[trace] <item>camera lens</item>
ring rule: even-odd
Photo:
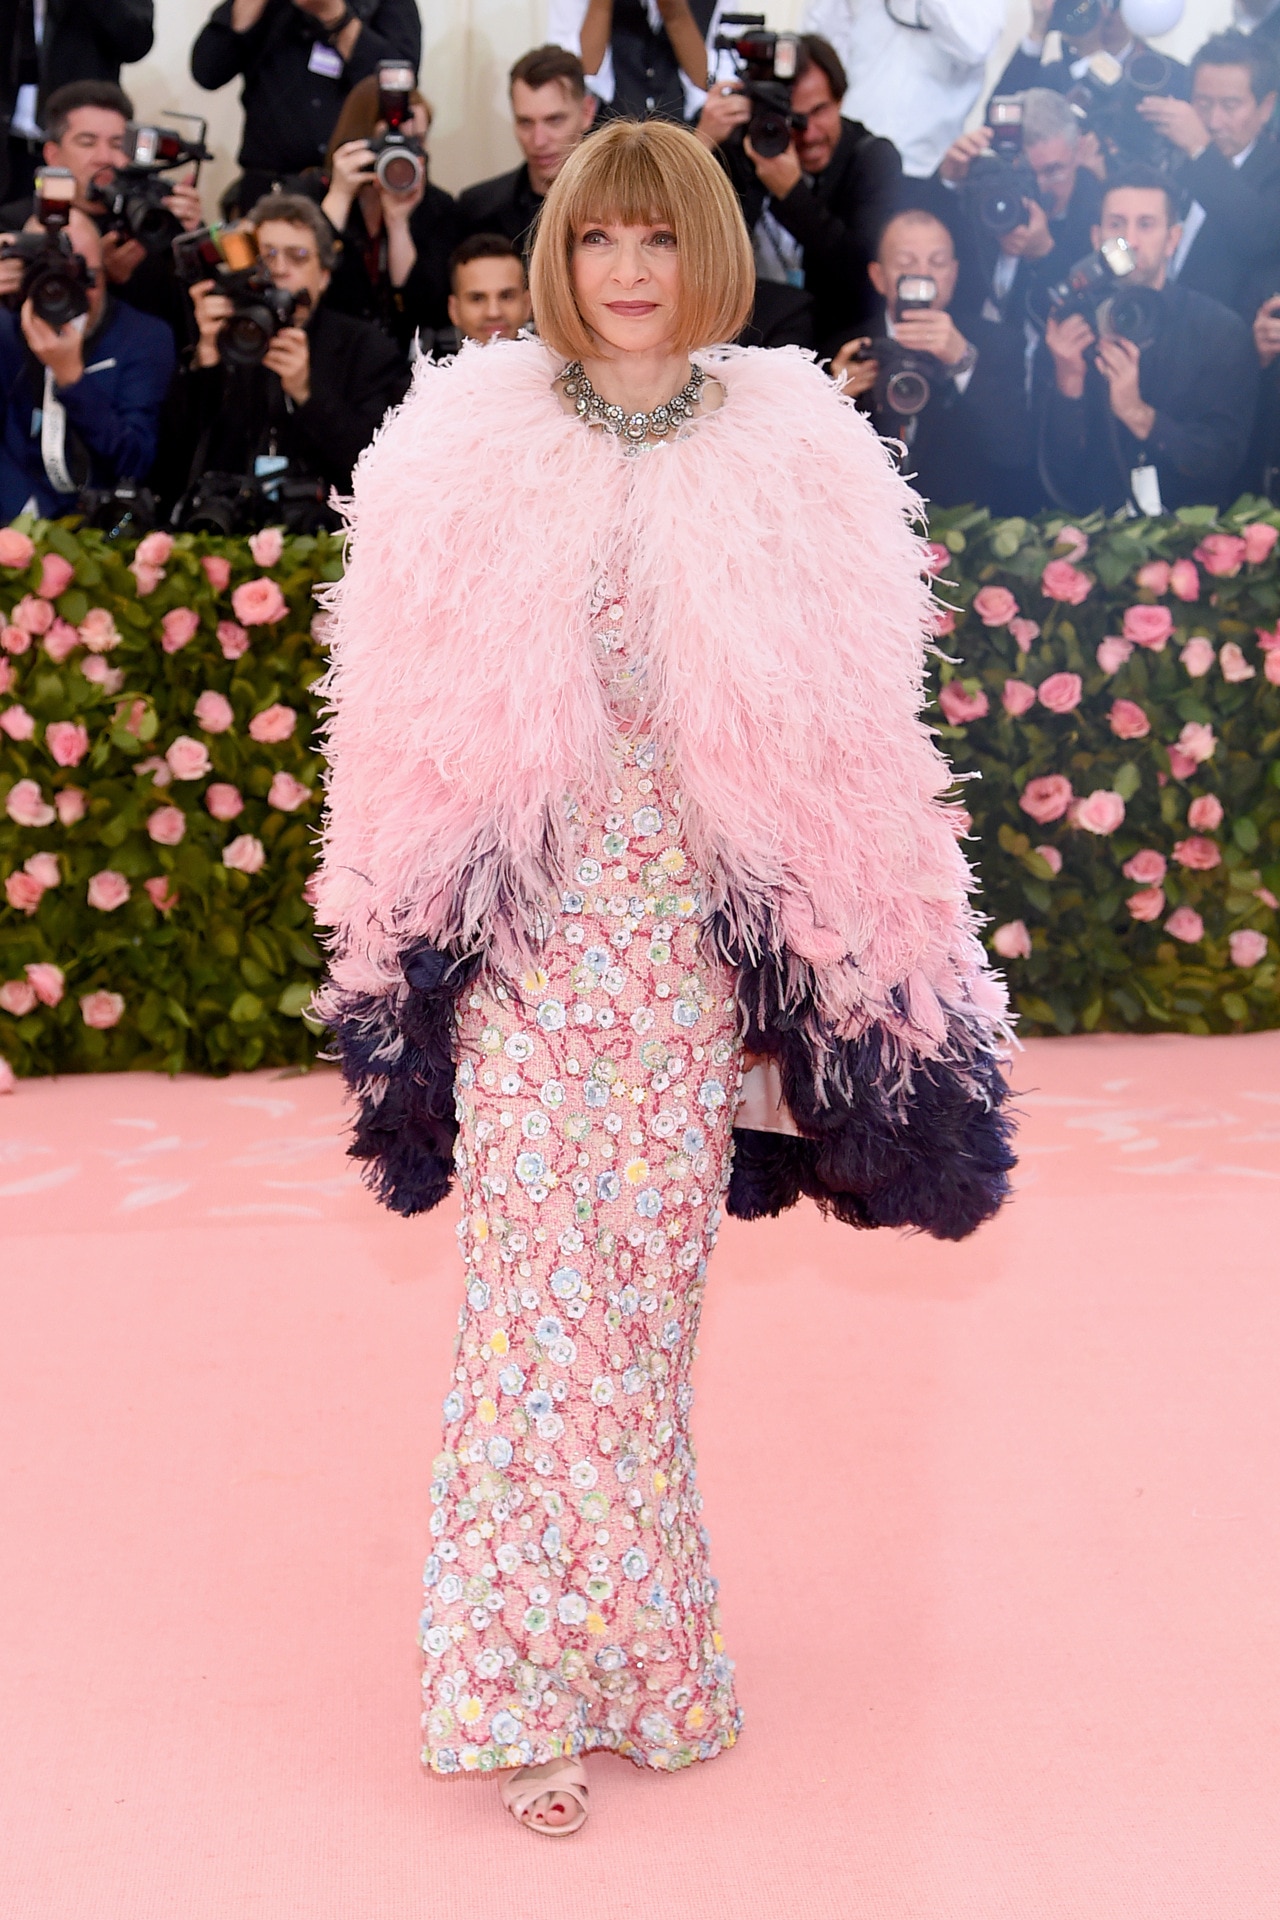
[[[918,369],[906,367],[894,371],[885,383],[885,400],[888,407],[893,413],[901,417],[911,417],[923,410],[930,398],[930,387],[928,381]]]
[[[375,172],[378,182],[388,192],[402,197],[416,191],[422,178],[423,162],[419,155],[404,147],[393,147],[381,152],[375,164]]]
[[[791,130],[787,115],[759,106],[748,124],[748,134],[754,149],[763,158],[779,157],[791,145]]]
[[[1101,303],[1098,310],[1098,326],[1103,335],[1127,339],[1142,351],[1154,344],[1159,328],[1159,296],[1150,290],[1138,288],[1120,293]]]
[[[41,273],[29,291],[34,312],[51,327],[59,329],[76,316],[88,310],[83,290],[76,280],[55,268]]]
[[[239,309],[227,319],[220,332],[218,342],[220,358],[227,364],[233,366],[248,366],[260,362],[276,329],[275,318],[266,307],[257,305]]]

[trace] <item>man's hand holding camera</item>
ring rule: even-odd
[[[277,374],[284,391],[297,406],[305,406],[311,397],[309,341],[304,328],[285,325],[274,334],[262,358],[262,365]],[[193,358],[196,366],[209,369],[219,364],[219,337],[225,323],[236,312],[232,298],[218,290],[216,282],[211,279],[196,283],[189,290],[198,330],[198,341]]]
[[[746,126],[752,115],[752,99],[733,82],[721,82],[712,88],[702,108],[695,130],[697,137],[712,151],[726,142],[736,128]],[[803,178],[803,169],[793,140],[781,154],[771,157],[760,156],[748,137],[744,138],[743,147],[762,186],[772,199],[784,199]]]
[[[54,328],[34,311],[29,298],[24,302],[20,312],[20,324],[29,348],[36,358],[52,372],[57,386],[63,389],[76,385],[84,373],[83,340],[83,316],[68,322],[60,328]]]
[[[1113,335],[1099,341],[1085,316],[1075,312],[1059,320],[1051,318],[1046,325],[1046,344],[1053,359],[1057,389],[1066,399],[1080,399],[1084,392],[1090,348],[1095,346],[1094,363],[1108,386],[1111,412],[1140,442],[1148,439],[1155,422],[1155,410],[1143,401],[1139,387],[1141,352],[1131,340]]]

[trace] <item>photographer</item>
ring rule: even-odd
[[[8,131],[6,172],[0,148],[0,201],[29,194],[40,150],[49,96],[68,83],[92,79],[118,82],[121,64],[143,60],[151,50],[154,37],[153,0],[56,0],[52,6],[32,3],[9,6],[0,35],[0,107]]]
[[[1169,279],[1218,299],[1251,322],[1260,292],[1271,292],[1280,271],[1280,146],[1268,131],[1278,95],[1275,56],[1265,44],[1232,32],[1207,41],[1193,60],[1191,101],[1154,97],[1141,102],[1138,110],[1185,158],[1177,181],[1190,205],[1184,218],[1181,241],[1170,263]]]
[[[984,223],[980,208],[967,219],[966,245],[962,247],[962,294],[985,305],[989,317],[1020,323],[1028,314],[1028,297],[1090,249],[1090,234],[1098,219],[1102,189],[1095,174],[1086,163],[1086,141],[1079,120],[1061,94],[1037,86],[1021,96],[1021,164],[1033,189],[1023,200],[1024,219],[1011,229],[999,233]],[[970,202],[992,144],[992,128],[986,125],[961,136],[944,157],[937,176],[944,186]]]
[[[705,96],[711,64],[708,41],[716,9],[715,0],[579,0],[549,0],[547,39],[581,57],[588,87],[604,107],[604,117],[661,117],[684,122],[697,112]]]
[[[1106,187],[1093,245],[1122,238],[1136,260],[1135,270],[1118,283],[1126,296],[1136,289],[1153,290],[1154,339],[1142,346],[1104,326],[1099,337],[1099,316],[1065,306],[1047,321],[1043,358],[1042,474],[1055,499],[1072,511],[1115,510],[1130,501],[1143,513],[1171,512],[1184,505],[1226,504],[1251,435],[1258,373],[1248,329],[1235,313],[1196,291],[1167,283],[1167,269],[1180,241],[1169,182],[1163,175],[1135,168]]]
[[[1006,67],[993,91],[998,94],[1014,93],[1036,85],[1067,94],[1089,78],[1090,62],[1099,54],[1109,55],[1126,76],[1143,55],[1169,69],[1165,91],[1185,100],[1190,94],[1190,72],[1182,63],[1159,54],[1131,32],[1124,19],[1118,0],[1032,0],[1030,29]]]
[[[457,215],[462,235],[503,233],[523,255],[542,201],[564,163],[594,123],[598,97],[586,87],[581,59],[562,46],[548,45],[527,52],[513,66],[508,80],[513,131],[525,157],[521,165],[512,171],[466,188],[457,198]]]
[[[899,156],[890,141],[870,134],[865,126],[841,119],[840,102],[847,88],[844,70],[832,47],[817,35],[804,35],[791,96],[792,113],[808,116],[805,127],[793,130],[791,145],[774,159],[756,153],[745,132],[753,104],[735,82],[716,82],[695,127],[698,137],[719,156],[736,191],[753,243],[758,279],[804,288],[814,302],[814,334],[819,342],[846,336],[869,316],[871,308],[866,275],[880,229],[893,207],[901,174]]]
[[[404,190],[377,177],[374,144],[389,128],[378,75],[361,80],[348,96],[336,127],[327,165],[329,184],[320,206],[343,245],[327,294],[329,309],[376,322],[406,350],[416,331],[444,325],[449,288],[448,261],[458,235],[454,199],[429,181],[425,145],[431,122],[430,105],[416,88],[407,95],[408,116],[401,131],[419,145],[403,172],[418,178]]]
[[[145,480],[154,462],[161,408],[172,377],[175,356],[171,336],[158,321],[116,302],[107,292],[101,237],[86,216],[72,209],[65,229],[71,246],[84,264],[86,311],[55,327],[36,310],[42,296],[31,285],[28,263],[18,258],[0,259],[0,296],[12,303],[27,286],[19,311],[0,309],[0,390],[4,405],[3,439],[0,443],[0,522],[6,523],[33,504],[38,514],[52,518],[75,511],[81,487],[111,487],[121,479]],[[28,223],[27,233],[42,233],[39,219]]]
[[[295,301],[295,313],[274,331],[259,361],[228,366],[223,359],[221,335],[235,311],[232,299],[210,278],[190,288],[199,337],[190,365],[179,377],[171,426],[188,490],[206,474],[316,481],[315,499],[323,503],[330,488],[349,489],[353,464],[387,412],[405,393],[409,379],[403,355],[378,326],[331,311],[324,298],[337,250],[330,225],[312,201],[301,195],[275,194],[261,200],[251,214],[259,256],[275,287],[285,290]],[[336,524],[323,504],[310,517],[312,526]]]
[[[920,207],[902,211],[887,223],[868,271],[871,283],[885,304],[884,320],[876,336],[848,341],[835,356],[831,370],[870,415],[880,435],[905,445],[904,469],[925,498],[942,507],[973,502],[999,514],[1030,514],[1037,506],[1031,468],[1032,441],[1024,384],[1022,331],[976,316],[960,329],[950,311],[959,269],[951,233],[934,214]]]
[[[230,196],[236,208],[244,209],[279,182],[321,164],[343,103],[353,84],[374,72],[379,61],[401,58],[417,69],[421,48],[421,22],[414,0],[280,0],[222,0],[191,48],[191,72],[198,86],[212,91],[243,75],[244,131],[239,156],[243,177]]]
[[[1263,300],[1252,321],[1252,336],[1261,373],[1256,421],[1248,459],[1240,483],[1244,491],[1262,494],[1274,502],[1280,499],[1280,290]]]

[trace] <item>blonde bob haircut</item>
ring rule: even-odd
[[[754,262],[750,241],[736,196],[722,167],[692,133],[668,121],[618,119],[586,138],[569,157],[549,190],[539,214],[530,265],[530,286],[537,334],[568,361],[594,356],[599,349],[579,310],[573,288],[572,259],[577,237],[591,224],[669,225],[676,237],[680,268],[680,300],[673,349],[683,352],[734,340],[749,317],[754,295]]]

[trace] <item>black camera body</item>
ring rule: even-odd
[[[379,187],[393,195],[406,197],[418,191],[425,175],[426,161],[423,145],[414,133],[405,130],[411,120],[412,107],[411,96],[415,77],[413,67],[401,61],[382,61],[378,67],[378,119],[387,123],[385,131],[367,144],[375,159],[374,174]]]
[[[1136,269],[1136,259],[1124,239],[1111,239],[1073,265],[1065,277],[1049,288],[1047,296],[1048,316],[1059,321],[1074,313],[1085,317],[1099,338],[1124,338],[1142,350],[1153,345],[1160,331],[1164,306],[1158,290],[1129,284]]]
[[[75,179],[66,169],[43,168],[36,176],[35,213],[41,224],[41,232],[19,233],[0,248],[0,258],[23,260],[24,270],[21,285],[15,293],[6,297],[6,304],[18,312],[29,298],[34,312],[56,330],[88,311],[91,275],[84,257],[74,250],[66,230],[75,194]]]
[[[1107,157],[1120,163],[1137,162],[1167,171],[1177,152],[1170,142],[1143,118],[1137,107],[1144,98],[1168,94],[1175,76],[1172,64],[1162,55],[1149,49],[1136,52],[1123,67],[1109,52],[1094,53],[1083,75],[1064,96],[1086,129],[1093,132]]]
[[[197,164],[212,157],[203,144],[204,121],[200,139],[192,141],[165,126],[131,125],[126,132],[127,163],[90,183],[87,196],[98,210],[94,217],[102,233],[138,240],[152,256],[164,253],[182,232],[181,224],[163,203],[174,185],[166,176],[172,169],[193,162]]]
[[[178,276],[188,287],[212,278],[219,292],[230,298],[234,310],[219,330],[219,357],[227,367],[248,367],[260,363],[276,333],[306,313],[308,300],[275,285],[258,255],[256,237],[250,229],[211,227],[180,235],[172,244]]]
[[[310,533],[334,527],[336,521],[326,502],[327,489],[323,479],[285,472],[266,477],[211,471],[198,476],[174,509],[171,524],[178,530],[233,536],[248,535],[268,525],[283,525],[289,533]]]
[[[1030,202],[1039,200],[1036,179],[1023,154],[1022,101],[1016,96],[994,96],[989,104],[987,122],[993,136],[989,149],[973,159],[961,189],[962,202],[972,223],[1000,238],[1027,222]]]
[[[113,486],[83,488],[78,496],[76,512],[81,515],[86,526],[104,531],[110,539],[142,534],[154,529],[157,523],[157,501],[151,490],[130,478],[123,478]]]
[[[777,158],[791,145],[793,131],[803,131],[808,123],[807,115],[792,111],[791,94],[799,65],[800,41],[798,35],[766,31],[764,15],[744,14],[722,14],[721,25],[747,29],[737,33],[718,32],[714,49],[732,53],[739,68],[738,88],[752,102],[752,113],[745,129],[754,149],[763,158]]]
[[[915,350],[887,337],[858,350],[854,358],[877,362],[877,377],[873,393],[875,411],[909,421],[925,409],[945,371],[936,356]],[[904,275],[898,279],[893,313],[896,321],[909,312],[930,310],[937,295],[937,284],[930,276]]]

